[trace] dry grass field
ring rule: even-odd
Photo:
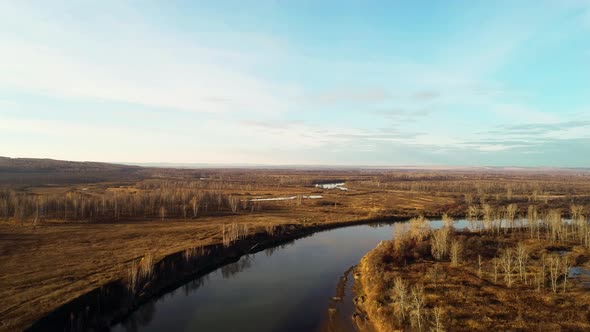
[[[498,220],[486,226],[484,221],[474,223],[475,229],[455,230],[449,221],[442,229],[432,231],[425,220],[413,219],[405,229],[399,229],[394,240],[382,243],[363,258],[356,272],[358,295],[356,302],[361,312],[357,321],[362,330],[369,327],[378,331],[492,331],[585,331],[590,329],[590,295],[588,287],[590,251],[590,231],[587,218],[580,214],[567,221],[555,210],[542,217],[532,210],[527,219],[532,221],[525,226],[510,228],[501,227]]]
[[[52,169],[30,166],[24,171],[15,166],[0,165],[1,179],[7,179],[0,189],[0,282],[0,330],[9,331],[25,329],[37,320],[64,304],[107,283],[126,278],[131,264],[140,258],[149,256],[154,262],[185,249],[226,242],[225,231],[238,224],[246,235],[266,232],[280,225],[299,225],[303,227],[366,221],[389,218],[393,220],[407,219],[421,214],[435,218],[445,213],[457,217],[464,216],[469,205],[482,203],[500,205],[510,202],[520,202],[522,207],[532,202],[541,207],[567,208],[573,201],[584,205],[590,201],[590,178],[586,172],[574,170],[562,171],[448,170],[404,170],[210,169],[194,170],[109,167],[104,173],[98,164],[89,169],[84,165],[70,164],[67,172],[52,164]],[[344,183],[345,189],[326,189],[316,186],[327,183]],[[284,200],[267,200],[273,198],[289,198]]]

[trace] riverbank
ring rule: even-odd
[[[162,295],[189,281],[204,275],[224,265],[237,261],[244,255],[251,254],[320,232],[342,227],[379,222],[388,222],[401,221],[397,218],[373,219],[310,225],[292,224],[286,224],[276,227],[272,231],[262,230],[238,240],[228,245],[216,244],[193,248],[169,255],[154,263],[149,276],[136,282],[131,290],[129,286],[129,280],[119,280],[106,284],[67,303],[36,322],[29,330],[34,331],[58,330],[104,329],[121,320],[138,307],[155,297]]]
[[[262,216],[251,215],[247,218],[229,215],[224,221],[203,219],[197,222],[175,221],[160,221],[107,224],[77,224],[41,225],[34,229],[12,225],[0,225],[3,263],[5,273],[0,279],[0,296],[4,299],[0,313],[2,317],[0,330],[10,331],[27,329],[39,319],[50,315],[48,322],[54,323],[70,316],[80,317],[76,312],[85,303],[99,295],[107,302],[98,301],[104,309],[112,305],[114,312],[107,313],[108,317],[97,322],[100,326],[113,319],[122,317],[139,304],[171,287],[237,259],[243,254],[251,253],[316,232],[344,226],[387,220],[405,220],[405,216],[366,218],[342,217],[341,221],[305,222],[293,222],[291,217],[266,214]],[[145,287],[137,286],[140,291],[135,295],[126,290],[130,266],[149,255],[153,261],[154,276],[163,271],[163,276]],[[223,225],[229,230],[234,225],[240,225],[245,232],[228,246],[224,246]],[[195,261],[188,261],[184,258],[191,249],[195,255]],[[169,262],[174,262],[174,268],[170,269]],[[8,240],[15,245],[8,248]],[[188,264],[178,264],[179,259]]]

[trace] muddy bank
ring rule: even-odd
[[[122,320],[141,305],[146,303],[151,299],[164,294],[194,279],[204,275],[224,265],[238,261],[244,255],[254,253],[301,238],[305,237],[317,232],[348,226],[379,222],[392,222],[404,220],[406,218],[389,218],[369,219],[352,222],[304,225],[299,224],[285,225],[275,228],[273,236],[265,232],[260,232],[237,241],[227,247],[220,244],[201,247],[194,250],[179,252],[168,256],[154,264],[153,272],[151,277],[139,282],[134,291],[130,291],[126,280],[120,280],[107,284],[68,303],[33,324],[28,330],[33,331],[58,330],[72,331],[79,330],[108,330],[111,325]]]
[[[365,305],[367,298],[366,294],[369,294],[372,290],[369,284],[371,282],[370,275],[373,271],[370,270],[371,266],[367,262],[367,256],[371,254],[375,249],[361,259],[359,263],[353,271],[355,295],[353,300],[355,308],[355,313],[353,317],[354,322],[359,330],[364,331],[380,331],[379,325],[371,321],[371,313],[368,312],[371,308]]]
[[[350,266],[340,277],[336,286],[335,295],[330,300],[328,306],[328,315],[329,319],[326,323],[325,331],[332,332],[344,332],[351,331],[352,326],[348,321],[352,315],[351,313],[347,312],[346,303],[346,292],[349,281],[350,273],[354,270],[354,266]],[[350,297],[352,294],[348,294]]]

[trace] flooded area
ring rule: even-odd
[[[336,189],[344,191],[348,191],[349,189],[345,187],[345,183],[343,182],[339,182],[337,183],[328,183],[318,184],[314,185],[318,188],[326,189],[330,190],[331,189]]]
[[[577,282],[579,286],[586,289],[590,288],[590,267],[586,266],[574,266],[569,268],[568,273],[568,277]]]

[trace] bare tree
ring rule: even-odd
[[[478,277],[481,278],[482,278],[483,274],[482,269],[482,259],[481,255],[478,255]]]
[[[491,228],[491,224],[493,220],[493,213],[494,213],[493,209],[488,203],[482,205],[483,218],[484,226],[485,229],[489,229]]]
[[[431,252],[434,258],[439,261],[443,259],[448,253],[450,228],[444,226],[443,228],[433,231],[431,237]]]
[[[409,302],[408,286],[406,282],[399,276],[394,279],[393,286],[393,293],[395,301],[394,303],[398,305],[393,309],[397,314],[401,326],[405,320],[407,316],[407,312],[409,307],[408,301]]]
[[[35,211],[33,223],[35,226],[39,222],[41,213],[41,199],[38,197],[36,197],[35,200]]]
[[[552,289],[555,294],[557,291],[557,282],[561,272],[560,265],[560,257],[556,255],[552,255],[548,257],[548,258],[550,278]]]
[[[182,209],[181,207],[183,219],[186,220],[187,218],[187,208],[188,208],[187,204],[182,204]]]
[[[228,200],[232,213],[237,213],[239,206],[239,198],[231,195],[228,198]]]
[[[571,264],[568,256],[567,255],[562,257],[562,265],[564,277],[563,284],[563,292],[565,293],[567,285],[568,275],[569,277],[569,271],[571,267]]]
[[[446,213],[444,213],[442,217],[443,225],[444,229],[445,228],[453,229],[454,227],[455,220]]]
[[[579,205],[572,204],[570,207],[570,211],[571,217],[572,220],[576,220],[583,214],[584,208],[583,206]]]
[[[498,272],[500,264],[500,258],[496,257],[492,260],[494,272],[494,283],[497,283]]]
[[[545,254],[542,254],[541,261],[541,267],[540,276],[539,289],[543,288],[544,289],[545,288],[546,270],[546,266],[547,258]]]
[[[540,229],[538,212],[536,206],[532,205],[529,205],[527,212],[527,221],[530,232],[530,237],[532,238],[536,235],[537,239],[541,238],[540,237]]]
[[[0,214],[4,216],[5,221],[8,221],[9,219],[10,212],[9,208],[10,206],[8,202],[8,197],[4,198],[6,199],[0,199]]]
[[[431,325],[432,325],[431,331],[436,332],[442,332],[444,331],[444,327],[442,321],[444,317],[445,313],[443,308],[438,306],[435,306],[432,310],[432,321]]]
[[[412,218],[409,222],[409,229],[410,237],[417,241],[421,241],[425,239],[429,235],[430,231],[430,225],[428,220],[421,215],[416,218]]]
[[[506,213],[506,218],[509,224],[509,228],[512,229],[514,228],[514,222],[516,214],[517,210],[518,212],[518,206],[515,204],[514,203],[507,205],[505,211]]]
[[[463,246],[459,239],[458,241],[457,239],[452,241],[450,249],[450,256],[452,265],[456,266],[461,263],[462,258]]]
[[[508,200],[512,200],[513,192],[513,191],[512,187],[508,185],[507,187],[506,185],[506,197]]]
[[[465,203],[468,205],[469,205],[473,204],[474,200],[473,195],[469,193],[466,193],[464,196]]]
[[[512,285],[512,274],[514,270],[514,253],[512,248],[508,248],[506,249],[505,249],[500,257],[500,264],[504,272],[505,281],[509,289]]]
[[[532,194],[529,196],[529,200],[532,202],[536,202],[538,200],[539,192],[538,190],[533,190]]]
[[[475,223],[477,222],[479,215],[479,210],[477,206],[473,205],[469,205],[467,213],[468,214],[468,218],[472,226],[472,228],[475,228]]]
[[[198,214],[200,206],[200,199],[196,197],[198,196],[193,196],[190,202],[191,206],[192,206],[193,216],[195,219],[198,215]]]
[[[127,287],[130,291],[135,292],[140,284],[142,282],[148,280],[152,276],[154,267],[154,258],[151,253],[147,253],[138,261],[134,260],[128,270],[127,283]]]
[[[418,329],[420,332],[422,329],[422,322],[424,314],[425,299],[424,286],[421,284],[417,284],[412,287],[411,295],[412,303],[412,322]]]
[[[526,246],[523,242],[519,242],[516,248],[515,252],[515,256],[518,267],[519,274],[520,280],[525,282],[525,284],[527,280],[526,277],[526,266],[528,261],[529,255],[529,254],[528,250]]]

